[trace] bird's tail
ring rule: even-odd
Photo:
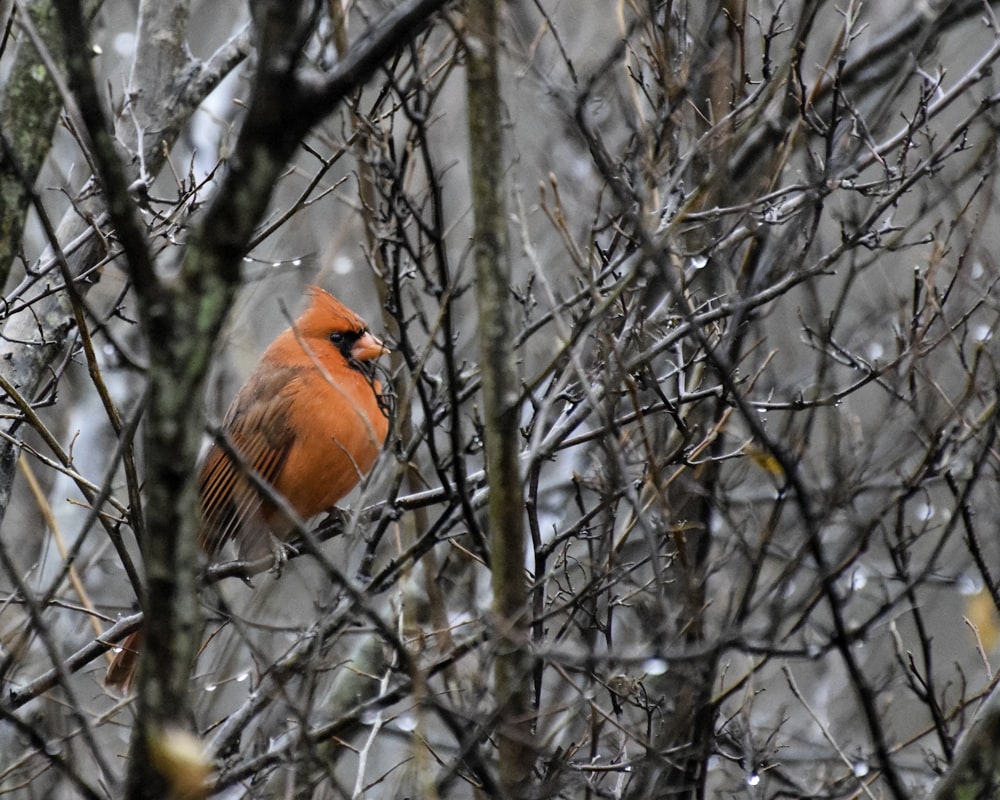
[[[105,686],[116,690],[123,695],[130,694],[133,688],[138,666],[139,652],[142,640],[142,629],[140,628],[129,635],[119,643],[117,651],[108,668],[104,681]]]

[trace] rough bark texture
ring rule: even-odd
[[[483,415],[489,491],[488,515],[490,536],[496,656],[495,674],[500,732],[498,741],[500,785],[508,796],[522,798],[530,785],[534,755],[531,743],[532,722],[529,695],[531,660],[527,649],[528,635],[527,596],[525,574],[524,500],[519,465],[519,389],[511,344],[514,339],[511,309],[511,282],[505,209],[502,102],[499,75],[498,4],[492,0],[475,0],[469,5],[466,50],[476,285],[484,408]]]
[[[30,192],[51,146],[55,124],[62,106],[60,95],[45,63],[47,57],[60,69],[64,62],[58,45],[60,32],[53,4],[47,0],[35,0],[22,6],[28,17],[22,21],[23,32],[8,46],[16,47],[15,57],[0,97],[0,120],[4,121],[0,134],[0,287],[5,285],[15,258],[19,255],[26,216],[31,202]],[[99,7],[100,2],[89,2],[84,12],[91,17]],[[36,35],[45,57],[34,43]],[[30,26],[32,36],[26,34]]]

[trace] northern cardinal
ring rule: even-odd
[[[357,484],[373,464],[387,435],[388,421],[381,399],[381,384],[375,379],[372,361],[388,351],[359,317],[323,289],[309,287],[311,302],[306,311],[267,348],[255,370],[233,400],[223,422],[223,435],[241,459],[235,461],[216,443],[206,455],[199,477],[201,514],[200,545],[212,557],[231,539],[244,557],[260,557],[288,538],[294,524],[258,490],[247,476],[248,468],[272,487],[304,520],[330,509]],[[107,671],[104,684],[128,692],[135,677],[142,629],[125,638]]]

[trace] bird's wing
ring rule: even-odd
[[[241,457],[235,460],[216,442],[208,452],[200,474],[199,491],[202,513],[201,545],[208,554],[216,555],[231,538],[237,541],[243,554],[255,552],[260,544],[267,544],[271,533],[265,512],[274,507],[266,501],[248,477],[250,470],[264,481],[274,486],[295,440],[295,434],[290,422],[291,389],[296,382],[300,368],[262,365],[238,394],[226,415],[223,430],[230,446]]]

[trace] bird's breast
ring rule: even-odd
[[[284,465],[274,485],[304,519],[331,508],[356,485],[373,465],[387,434],[388,421],[378,402],[379,384],[370,381],[358,371],[345,366],[334,374],[329,370],[307,370],[285,387],[290,396],[288,423],[292,428],[293,442]]]

